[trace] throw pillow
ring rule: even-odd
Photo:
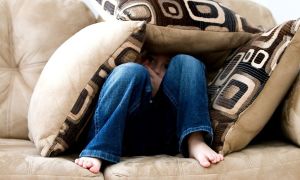
[[[144,20],[151,24],[154,24],[160,26],[170,26],[187,29],[198,29],[210,31],[225,31],[234,32],[238,31],[257,32],[257,29],[249,26],[246,20],[227,8],[216,2],[209,0],[97,0],[100,6],[100,13],[105,21],[115,18],[119,20],[135,20],[139,21]]]
[[[144,48],[151,52],[158,53],[169,53],[171,54],[184,53],[201,56],[208,67],[213,70],[219,69],[223,64],[225,57],[231,53],[232,48],[236,48],[248,41],[252,33],[260,32],[260,30],[249,25],[246,20],[231,10],[214,1],[208,0],[97,0],[99,13],[104,21],[119,20],[127,21],[144,20],[153,26],[147,26],[147,33]],[[228,32],[240,32],[238,33],[230,33]]]
[[[251,140],[264,126],[288,90],[298,73],[300,66],[300,32],[299,30],[300,20],[296,21],[289,21],[255,37],[251,41],[234,52],[228,59],[227,65],[223,68],[215,79],[209,86],[209,90],[211,98],[211,116],[215,133],[213,145],[216,150],[224,154],[239,150],[246,146]]]
[[[144,40],[145,23],[136,21],[134,22],[105,22],[92,25],[85,28],[74,35],[61,46],[57,50],[52,56],[42,72],[33,93],[30,103],[28,125],[31,137],[42,156],[54,156],[72,146],[89,120],[93,110],[93,105],[97,99],[97,95],[108,73],[116,66],[124,62],[134,61],[138,58],[140,50]]]
[[[281,125],[285,135],[289,139],[294,143],[300,146],[300,74],[298,74],[298,77],[290,91],[284,103]]]

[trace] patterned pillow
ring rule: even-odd
[[[282,116],[282,120],[281,122],[282,128],[286,137],[299,146],[300,146],[300,74],[298,74],[298,77],[290,92],[285,101],[284,104]]]
[[[209,69],[211,73],[222,66],[226,57],[230,54],[232,50],[244,44],[252,38],[250,34],[260,32],[260,30],[249,25],[246,20],[227,8],[214,1],[208,0],[97,0],[99,13],[104,21],[117,20],[144,20],[148,22],[144,48],[155,53],[166,53],[170,54],[185,53],[197,56],[201,56]]]
[[[211,98],[211,116],[215,133],[213,145],[216,150],[225,154],[239,150],[246,146],[252,139],[264,126],[288,90],[299,71],[300,65],[300,31],[298,31],[300,20],[296,21],[290,21],[285,23],[255,37],[247,44],[241,47],[228,58],[228,63],[220,72],[213,82],[209,86],[209,90]]]
[[[97,0],[100,6],[100,13],[104,20],[107,21],[112,19],[125,20],[135,20],[139,21],[144,20],[151,24],[154,24],[160,26],[169,26],[187,29],[199,29],[209,31],[226,31],[233,32],[242,31],[254,33],[259,31],[259,30],[248,25],[247,21],[229,9],[216,2],[209,0]]]
[[[42,156],[53,156],[68,149],[78,138],[87,122],[90,120],[94,105],[97,100],[97,96],[108,73],[116,66],[125,62],[134,61],[138,59],[140,50],[144,40],[145,23],[137,21],[133,22],[104,22],[89,26],[85,28],[73,36],[62,45],[52,56],[42,72],[33,93],[29,107],[28,124],[31,139],[40,151]]]

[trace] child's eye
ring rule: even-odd
[[[170,64],[166,64],[165,67],[167,69],[169,65]]]

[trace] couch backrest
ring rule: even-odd
[[[272,28],[276,25],[276,22],[270,10],[267,8],[251,0],[214,0],[218,2],[219,2],[223,5],[236,12],[243,17],[245,17],[250,24],[256,27],[258,27],[264,30],[268,30]]]
[[[30,99],[33,89],[42,70],[49,58],[59,45],[72,35],[84,27],[96,22],[95,18],[88,8],[79,0],[0,0],[0,138],[15,138],[28,139],[27,118],[28,108]]]

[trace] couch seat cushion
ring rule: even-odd
[[[206,169],[201,167],[197,161],[193,159],[162,155],[151,157],[143,157],[125,158],[119,163],[105,169],[104,174],[105,179],[167,179],[189,179],[187,180],[196,179],[244,179],[284,179],[295,180],[300,178],[299,168],[300,164],[300,148],[289,144],[276,141],[278,142],[270,142],[256,145],[252,145],[241,151],[230,154],[225,156],[225,160],[218,164]]]
[[[25,140],[5,139],[0,139],[0,169],[1,179],[52,179],[50,180],[57,179],[103,179],[103,174],[95,174],[91,173],[87,170],[80,167],[73,163],[74,159],[78,156],[68,156],[52,158],[45,158],[40,156],[33,143],[29,141]]]

